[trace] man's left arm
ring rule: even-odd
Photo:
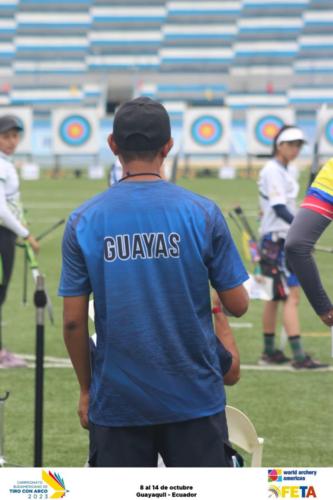
[[[88,311],[89,295],[71,296],[64,297],[63,328],[64,341],[77,376],[80,387],[80,396],[78,409],[78,413],[82,427],[88,429],[89,392],[91,380],[91,369],[89,347],[88,316]]]

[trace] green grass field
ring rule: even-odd
[[[265,438],[263,466],[333,466],[333,432],[331,422],[333,410],[333,372],[312,373],[304,372],[280,372],[243,370],[239,384],[227,390],[228,402],[246,412],[256,426],[259,435]],[[46,368],[45,373],[44,459],[45,466],[82,466],[86,460],[88,442],[87,433],[81,429],[76,414],[78,387],[72,369]],[[23,198],[32,232],[37,234],[69,214],[72,209],[91,196],[106,188],[106,181],[92,181],[85,178],[77,179],[70,174],[56,180],[45,177],[38,181],[26,181],[22,183]],[[20,369],[0,370],[0,394],[8,389],[12,394],[6,403],[5,422],[5,455],[9,463],[27,466],[33,465],[34,393],[34,369]],[[27,306],[22,305],[23,260],[22,250],[18,249],[14,274],[3,313],[3,331],[6,347],[15,352],[33,354],[35,347],[35,311],[32,303],[33,291],[32,281],[29,276],[29,302]],[[65,358],[66,354],[62,338],[62,299],[56,296],[61,263],[60,250],[63,228],[59,228],[43,241],[39,260],[40,268],[46,276],[48,290],[53,303],[56,323],[54,327],[46,320],[46,355]],[[256,226],[257,196],[255,180],[242,179],[223,181],[216,179],[196,179],[191,180],[180,179],[179,184],[211,198],[219,204],[225,213],[238,202],[249,213],[251,222]],[[328,331],[317,318],[303,296],[300,311],[305,349],[322,361],[332,363],[330,356],[330,337]],[[248,314],[240,321],[254,324],[250,329],[234,329],[239,345],[243,364],[256,364],[261,352],[261,302],[253,301]],[[318,252],[317,259],[327,287],[333,297],[332,269],[333,255]],[[333,246],[332,232],[328,230],[320,243],[327,246]],[[239,235],[230,220],[229,225],[240,248]]]

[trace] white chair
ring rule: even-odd
[[[248,417],[241,411],[231,406],[227,405],[226,408],[226,415],[230,442],[245,451],[252,455],[251,463],[251,467],[261,467],[263,450],[264,439],[258,436],[255,427]]]

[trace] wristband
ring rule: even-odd
[[[222,313],[222,310],[220,306],[216,306],[212,308],[212,313],[215,314]]]

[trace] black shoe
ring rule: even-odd
[[[266,365],[272,364],[275,365],[279,365],[287,363],[291,361],[281,350],[276,349],[272,354],[263,353],[262,356],[259,361],[259,364]]]
[[[295,360],[292,361],[292,366],[296,369],[320,369],[327,368],[330,366],[329,365],[312,359],[310,355],[306,355],[304,359],[299,361]]]

